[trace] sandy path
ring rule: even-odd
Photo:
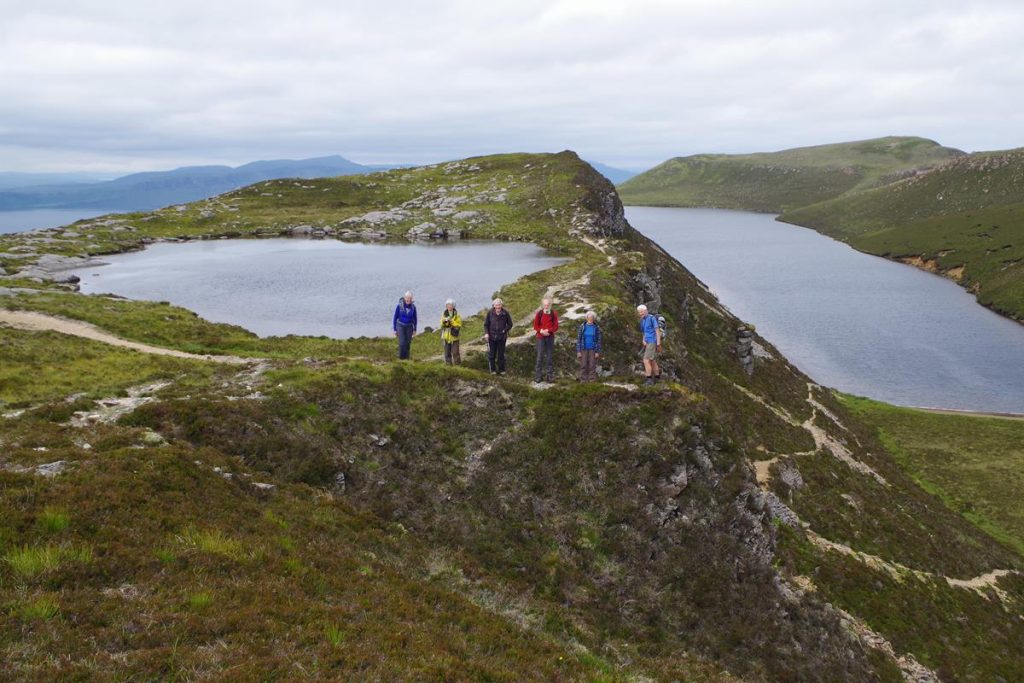
[[[931,413],[943,415],[993,418],[1011,420],[1024,420],[1024,414],[1014,413],[1006,413],[945,409],[933,408],[915,407],[910,409]]]
[[[61,318],[35,312],[0,309],[0,323],[17,329],[37,332],[42,331],[52,331],[93,340],[114,346],[151,354],[232,364],[243,364],[259,362],[258,358],[245,358],[233,356],[201,355],[135,342],[118,337],[103,331],[89,323]]]

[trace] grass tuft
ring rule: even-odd
[[[37,525],[45,532],[49,534],[59,533],[68,527],[70,523],[70,516],[62,509],[48,507],[37,517]]]
[[[245,556],[244,548],[241,543],[227,536],[219,529],[200,530],[189,526],[178,538],[179,542],[187,548],[193,550],[208,554],[217,555],[240,562]]]
[[[328,624],[325,629],[325,635],[331,646],[337,648],[344,644],[346,637],[344,629],[340,626],[336,624]]]
[[[30,600],[26,600],[19,603],[15,609],[16,614],[24,621],[48,620],[56,616],[59,611],[59,602],[55,595],[47,593]]]
[[[207,591],[202,591],[189,595],[188,600],[188,604],[189,608],[195,611],[201,611],[211,606],[214,601],[213,595]]]
[[[60,548],[56,546],[49,546],[38,548],[23,546],[9,551],[5,554],[4,559],[11,567],[15,574],[24,578],[30,578],[47,571],[53,570],[59,566],[61,558]]]

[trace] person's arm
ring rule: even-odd
[[[602,341],[601,330],[599,326],[595,324],[595,355],[599,357],[602,350]]]
[[[655,321],[656,343],[656,348],[660,349],[662,342],[662,331],[660,326]]]
[[[489,333],[491,321],[491,311],[494,309],[490,309],[485,316],[484,325],[484,339],[489,340]]]
[[[417,310],[415,304],[411,305],[412,311],[412,316],[411,321],[413,328],[413,332],[415,335],[417,328]]]
[[[511,331],[514,326],[513,320],[510,312],[505,308],[506,319],[505,332],[507,335]]]
[[[400,308],[400,304],[396,306],[393,317],[393,330],[397,335],[397,327],[399,316]]]
[[[533,327],[536,333],[540,334],[541,330],[541,322],[543,313],[542,309],[538,309],[535,313],[533,323]]]
[[[452,317],[451,322],[451,326],[454,328],[461,328],[462,324],[461,317],[456,311]]]

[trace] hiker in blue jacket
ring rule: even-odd
[[[411,291],[406,291],[404,295],[399,301],[396,307],[393,318],[393,329],[398,341],[398,359],[409,359],[411,347],[412,338],[416,332],[417,324],[417,314]]]
[[[586,311],[585,322],[579,326],[577,337],[577,354],[580,365],[580,382],[593,381],[597,379],[597,362],[600,357],[602,346],[601,328],[596,324],[596,315],[594,311]]]
[[[660,378],[661,372],[657,360],[658,355],[662,349],[662,331],[655,316],[650,313],[646,305],[640,304],[636,309],[640,322],[640,327],[642,338],[641,346],[645,377],[644,385],[650,385]]]

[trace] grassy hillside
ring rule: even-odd
[[[1024,556],[1024,509],[1018,504],[1024,494],[1024,420],[967,415],[941,414],[891,406],[865,399],[846,397],[842,401],[868,424],[877,429],[881,438],[902,468],[925,488],[937,493],[949,506]]]
[[[872,140],[799,148],[777,152],[740,155],[710,154],[674,158],[620,185],[619,190],[625,204],[638,205],[724,208],[768,212],[778,212],[841,196],[864,189],[886,184],[957,157],[961,152],[941,146],[930,140],[911,137],[887,137]]]
[[[931,172],[884,187],[789,211],[781,215],[781,220],[807,226],[844,241],[863,251],[901,260],[950,276],[977,295],[979,302],[1017,320],[1024,320],[1024,148],[1002,152],[985,152],[962,157]]]
[[[510,344],[510,376],[491,378],[472,344],[465,368],[445,368],[434,358],[436,339],[416,339],[417,361],[398,364],[388,340],[258,339],[237,328],[209,323],[173,306],[77,294],[49,281],[18,280],[39,290],[0,296],[0,305],[87,320],[122,337],[175,348],[254,357],[245,367],[188,360],[162,364],[94,343],[0,327],[0,484],[0,677],[13,679],[306,678],[409,680],[899,681],[916,670],[958,680],[1016,680],[1024,676],[1024,560],[953,511],[904,472],[871,428],[787,362],[764,338],[751,376],[735,356],[737,321],[689,272],[625,223],[614,188],[572,153],[491,157],[359,178],[263,184],[196,206],[15,238],[4,245],[25,267],[51,253],[80,254],[134,248],[160,236],[272,235],[306,224],[337,231],[372,227],[397,240],[426,218],[482,236],[535,240],[571,257],[569,263],[510,284],[501,291],[525,332],[529,309],[547,291],[560,309],[594,307],[605,331],[604,381],[586,386],[573,382],[572,324],[565,322],[557,343],[558,382],[543,390],[527,384],[534,353],[527,339]],[[637,374],[635,305],[641,301],[665,314],[673,331],[664,351],[664,382],[643,388]],[[956,584],[1000,569],[1010,572],[978,585]],[[382,213],[397,217],[392,224],[366,226]],[[452,203],[475,216],[444,213]]]

